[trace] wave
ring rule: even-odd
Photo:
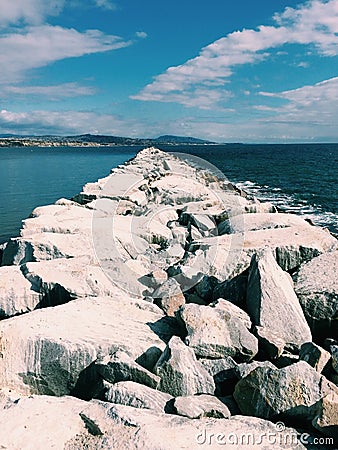
[[[237,187],[254,196],[259,200],[272,202],[280,211],[290,213],[302,215],[306,219],[311,220],[316,225],[327,228],[332,232],[338,234],[338,215],[331,211],[327,211],[319,204],[311,204],[308,200],[293,194],[288,194],[282,191],[281,187],[271,187],[267,185],[260,185],[249,180],[241,181],[235,183]]]

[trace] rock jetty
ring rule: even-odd
[[[281,213],[270,203],[260,202],[234,186],[215,170],[198,159],[188,160],[148,147],[130,161],[112,170],[107,177],[86,185],[72,200],[61,199],[54,204],[37,208],[23,224],[20,237],[10,239],[0,251],[0,448],[19,450],[137,449],[142,450],[214,449],[228,446],[234,449],[328,449],[338,447],[338,241],[326,230],[312,225],[299,216]]]

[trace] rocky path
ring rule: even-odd
[[[327,449],[338,448],[338,242],[328,231],[312,225],[299,216],[279,213],[272,204],[259,202],[238,189],[200,160],[187,161],[153,148],[142,150],[133,160],[113,170],[108,177],[84,186],[83,191],[72,200],[61,199],[56,204],[37,208],[23,224],[20,237],[11,240],[0,250],[0,448],[15,450],[82,449],[140,449],[155,450],[234,448]]]

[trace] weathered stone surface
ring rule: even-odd
[[[214,396],[202,394],[203,395],[176,397],[173,404],[173,406],[176,414],[193,419],[198,419],[203,417],[224,418],[229,418],[231,414],[227,406]]]
[[[331,337],[338,338],[338,282],[337,278],[338,268],[338,251],[333,251],[319,256],[313,259],[301,267],[296,275],[295,290],[303,309],[306,318],[314,335],[320,338]]]
[[[336,373],[338,373],[338,345],[332,345],[330,348],[332,359],[332,366]]]
[[[103,358],[96,361],[95,366],[96,370],[102,378],[110,383],[116,383],[122,381],[131,381],[143,384],[152,388],[156,388],[160,382],[160,378],[137,363],[126,353],[122,351],[118,351],[112,355],[107,355]]]
[[[268,434],[276,435],[276,426],[272,422],[254,417],[237,416],[226,419],[205,418],[192,420],[182,416],[155,413],[149,410],[143,410],[121,405],[115,405],[106,410],[105,417],[93,411],[93,405],[83,412],[93,419],[103,431],[111,422],[123,425],[128,430],[133,430],[133,435],[128,438],[132,444],[132,449],[167,450],[188,448],[194,450],[205,448],[217,448],[226,444],[237,450],[242,450],[244,446],[248,446],[252,449],[259,450],[271,450],[271,444],[268,440]],[[285,449],[290,448],[290,440],[292,443],[292,449],[300,450],[306,448],[297,437],[297,432],[291,428],[287,428],[279,433],[274,448],[279,449]],[[154,432],[154,424],[156,424],[156,432]],[[110,417],[107,423],[106,416]]]
[[[313,419],[312,424],[313,426],[324,434],[328,436],[332,437],[338,442],[338,392],[332,392],[321,399],[319,403],[319,412],[317,416]]]
[[[160,412],[165,412],[166,405],[173,397],[166,393],[162,392],[132,381],[123,381],[113,384],[104,382],[104,400],[117,404],[121,404],[138,408],[145,408]]]
[[[15,401],[9,401],[0,409],[1,435],[0,441],[3,448],[12,449],[39,450],[54,449],[63,449],[67,442],[80,433],[89,436],[84,423],[79,414],[87,405],[87,403],[73,397],[66,397],[58,398],[50,396],[35,396],[31,397],[23,398],[18,397]]]
[[[248,282],[247,295],[247,309],[254,324],[267,329],[271,332],[283,339],[287,347],[298,348],[304,343],[312,340],[311,332],[305,318],[297,297],[293,289],[291,277],[279,267],[271,251],[266,250],[260,254],[255,254],[252,258]]]
[[[220,281],[224,281],[233,278],[241,273],[249,267],[252,255],[262,250],[268,246],[276,256],[276,260],[284,271],[292,270],[298,267],[304,262],[309,260],[323,253],[337,248],[337,240],[326,230],[308,225],[309,228],[292,226],[287,228],[267,229],[214,237],[209,237],[201,239],[190,244],[189,251],[192,252],[201,251],[198,255],[198,261],[195,257],[194,267],[198,267],[204,274],[214,275]]]
[[[234,371],[238,379],[240,379],[244,378],[248,375],[254,370],[258,367],[265,369],[276,369],[276,366],[269,361],[254,361],[250,363],[244,363],[238,364]]]
[[[40,295],[38,291],[34,290],[32,284],[26,279],[18,266],[5,266],[0,268],[0,318],[4,318],[9,317],[29,311],[31,311],[37,307],[42,299],[42,295]]]
[[[185,304],[185,298],[179,284],[174,278],[170,278],[162,284],[152,295],[155,303],[159,305],[162,310],[169,316],[175,316],[175,312],[183,305]]]
[[[319,346],[312,342],[308,342],[303,344],[300,349],[300,359],[305,361],[314,368],[317,372],[321,373],[324,368],[327,364],[331,357],[330,353]]]
[[[31,262],[21,266],[22,270],[26,277],[31,283],[35,290],[44,296],[48,296],[52,292],[59,290],[60,294],[64,293],[66,299],[90,296],[102,296],[109,295],[116,291],[116,287],[98,264],[92,264],[90,258],[85,256],[77,258],[59,258],[41,262]],[[136,284],[137,280],[130,280],[130,284]]]
[[[266,353],[271,359],[279,358],[282,354],[284,350],[286,343],[280,336],[279,330],[276,332],[272,331],[266,327],[256,326],[254,331],[259,341],[259,345]]]
[[[19,238],[11,238],[6,244],[4,248],[2,258],[2,263],[1,261],[2,266],[13,265],[13,264],[18,265],[22,264],[29,261],[34,261],[33,252],[33,248],[31,244],[23,241]]]
[[[215,390],[215,385],[213,379],[208,373],[201,363],[197,361],[193,350],[185,345],[180,338],[174,336],[169,342],[167,346],[155,367],[155,372],[162,378],[158,388],[162,391],[170,394],[175,397],[184,395],[205,394],[213,394]]]
[[[220,223],[218,227],[219,235],[237,233],[269,229],[295,227],[304,227],[306,230],[310,224],[299,216],[293,214],[279,213],[253,213],[251,214],[243,214],[232,217]]]
[[[96,401],[87,402],[71,397],[33,396],[6,402],[0,410],[0,419],[2,424],[1,441],[2,446],[11,449],[40,450],[53,449],[77,450],[81,449],[96,450],[124,449],[129,450],[167,450],[189,448],[193,450],[222,445],[232,435],[231,447],[238,450],[247,444],[243,439],[243,435],[253,436],[253,441],[249,441],[250,448],[268,450],[270,449],[268,441],[261,443],[260,436],[275,432],[275,425],[269,421],[241,416],[232,417],[228,419],[216,419],[208,418],[192,420],[175,415],[164,414],[154,411]],[[281,432],[281,442],[285,442],[286,437],[292,437],[294,444],[292,448],[298,450],[306,448],[299,441],[295,430],[288,428]],[[276,449],[286,449],[286,447],[277,443]]]
[[[100,356],[121,350],[126,352],[135,360],[142,357],[146,361],[146,354],[154,349],[163,350],[165,346],[163,339],[169,339],[173,332],[170,322],[165,322],[157,307],[145,302],[137,302],[116,289],[115,295],[111,297],[88,298],[74,301],[63,305],[36,311],[0,322],[0,351],[2,356],[0,360],[0,385],[9,387],[23,393],[34,393],[60,395],[68,394],[75,388],[80,376],[85,377],[86,370]]]
[[[252,371],[244,378],[237,383],[234,394],[234,397],[242,413],[268,419],[284,418],[288,419],[296,417],[298,419],[311,421],[315,416],[317,412],[317,403],[324,397],[332,392],[338,392],[337,387],[331,383],[324,377],[317,372],[304,361],[301,361],[282,369],[274,369],[267,367],[259,367]]]
[[[230,356],[244,361],[252,359],[258,351],[258,344],[257,340],[249,331],[251,324],[250,318],[244,311],[227,301],[220,298],[218,301],[208,306],[203,306],[191,304],[187,304],[179,310],[179,315],[186,327],[188,335],[186,341],[189,346],[194,349],[195,354],[201,357],[216,358],[221,358],[225,356]]]

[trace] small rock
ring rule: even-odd
[[[215,385],[213,379],[206,370],[201,363],[198,362],[192,349],[186,346],[177,336],[172,337],[154,369],[161,378],[161,380],[158,388],[162,391],[170,394],[176,397],[197,394],[213,394],[215,390]]]
[[[229,418],[231,414],[227,406],[220,401],[217,397],[209,395],[198,395],[194,396],[190,396],[178,397],[174,400],[173,406],[176,413],[181,416],[187,417],[191,419],[198,419],[203,417],[222,418]]]
[[[338,374],[338,345],[333,345],[330,347],[332,359],[332,366],[336,373]]]
[[[279,336],[279,333],[276,333],[264,327],[256,326],[255,329],[255,333],[258,338],[259,343],[262,348],[268,355],[271,359],[279,358],[282,354],[284,350],[286,344],[284,340]]]
[[[107,355],[95,364],[97,371],[103,379],[111,383],[116,383],[120,381],[132,381],[143,384],[152,388],[156,388],[160,382],[160,378],[138,364],[126,353],[122,351],[118,351],[112,355]]]
[[[174,317],[176,312],[181,306],[185,304],[185,298],[183,294],[179,284],[174,278],[170,278],[161,285],[152,295],[155,303],[159,305],[164,312],[169,316]]]
[[[300,359],[305,361],[314,368],[317,372],[321,373],[324,368],[330,359],[330,353],[319,346],[312,342],[309,342],[302,345],[300,351],[299,355]]]

